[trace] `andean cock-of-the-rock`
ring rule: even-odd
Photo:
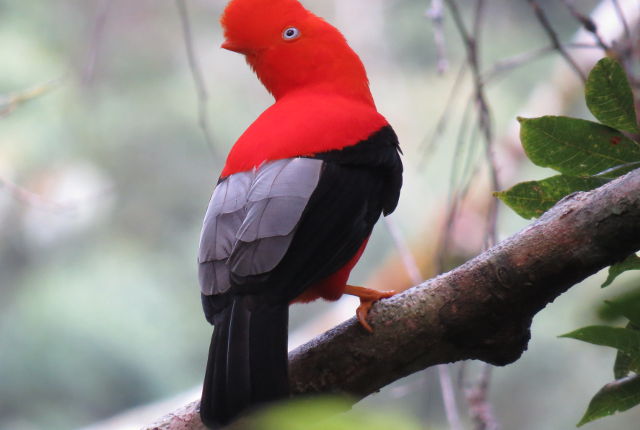
[[[397,205],[403,176],[397,136],[374,104],[364,65],[337,29],[302,6],[297,0],[231,0],[221,18],[225,39],[221,47],[241,54],[275,100],[242,134],[230,151],[205,215],[198,258],[202,301],[207,320],[214,325],[201,402],[201,419],[210,428],[220,428],[257,406],[289,396],[287,369],[288,306],[294,302],[306,302],[321,298],[335,301],[345,293],[360,296],[361,304],[356,313],[364,329],[372,331],[366,319],[371,303],[394,294],[347,285],[349,274],[363,252],[378,217],[391,213]]]

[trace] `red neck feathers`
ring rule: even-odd
[[[221,175],[225,176],[257,167],[267,161],[298,156],[308,156],[321,152],[338,149],[357,144],[388,124],[385,118],[368,103],[353,98],[327,93],[309,93],[304,90],[284,96],[259,116],[240,137],[231,150]]]
[[[357,55],[348,45],[344,37],[337,29],[307,10],[296,0],[231,0],[221,19],[226,39],[222,47],[245,55],[247,61],[267,89],[276,98],[276,103],[261,115],[246,131],[232,149],[223,172],[223,176],[256,166],[265,161],[299,155],[304,155],[353,145],[366,138],[387,122],[377,112],[370,91],[365,68]]]

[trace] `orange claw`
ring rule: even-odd
[[[347,285],[343,293],[359,297],[361,305],[357,308],[356,313],[358,320],[364,329],[373,334],[373,330],[367,321],[368,313],[374,303],[383,298],[389,298],[397,293],[394,291],[384,291],[384,292],[363,287]]]

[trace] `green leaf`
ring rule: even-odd
[[[639,404],[640,404],[640,375],[633,375],[610,383],[604,386],[592,399],[583,417],[577,425],[581,426],[587,423],[600,418],[611,415],[617,412],[625,411]]]
[[[618,351],[615,360],[613,369],[615,378],[620,379],[630,375],[628,374],[633,373],[640,373],[640,366],[638,360],[633,360],[633,358],[627,354],[623,353],[622,351]],[[638,331],[638,326],[630,321],[626,326],[626,328]]]
[[[594,66],[589,75],[585,88],[586,102],[589,109],[596,118],[605,125],[632,133],[640,132],[637,123],[633,94],[625,72],[617,61],[609,58],[603,58]]]
[[[633,288],[626,290],[620,291],[609,300],[617,302],[627,302],[624,306],[631,306],[640,307],[640,285],[633,285]],[[599,318],[604,322],[613,322],[623,316],[619,310],[603,302],[596,310],[598,318]]]
[[[631,357],[621,351],[618,351],[615,360],[613,369],[615,378],[620,379],[628,376],[631,372],[640,373],[640,369]],[[634,330],[638,330],[637,326],[630,322],[625,327]]]
[[[508,190],[494,193],[494,195],[501,200],[519,215],[527,219],[538,217],[554,205],[562,198],[571,193],[578,191],[585,191],[590,190],[602,185],[608,181],[607,179],[594,177],[581,178],[563,175],[558,175],[538,181],[530,181],[517,184]]]
[[[588,326],[560,336],[579,340],[597,345],[613,347],[627,354],[636,361],[640,361],[640,332],[632,329],[626,328],[603,326]]]
[[[632,254],[624,260],[620,262],[610,266],[607,279],[602,285],[603,288],[609,285],[613,282],[615,278],[621,274],[626,271],[633,270],[640,270],[640,258],[635,253]]]
[[[626,377],[632,372],[638,372],[637,368],[633,368],[633,361],[630,356],[618,350],[614,364],[613,371],[615,379],[620,379]]]
[[[627,138],[617,130],[594,122],[573,118],[554,116],[545,116],[540,118],[528,119],[519,118],[521,125],[520,137],[525,151],[533,163],[543,167],[549,167],[569,176],[591,176],[607,171],[602,177],[613,178],[625,173],[625,169],[608,171],[615,167],[640,161],[640,145]]]
[[[640,326],[640,306],[637,302],[627,301],[605,301],[606,304],[614,309],[618,313],[628,319],[633,326],[635,328]]]
[[[420,430],[420,426],[408,417],[394,413],[375,411],[353,410],[349,411],[352,403],[342,398],[322,396],[297,399],[277,404],[257,412],[247,420],[253,425],[247,427],[240,421],[238,426],[232,426],[229,430],[250,428],[258,430],[298,430],[302,429],[309,430],[387,430],[391,428],[395,430]]]

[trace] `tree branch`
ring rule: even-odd
[[[206,85],[195,51],[193,44],[191,25],[186,0],[176,0],[176,2],[182,27],[184,41],[189,67],[197,94],[198,116],[198,123],[202,131],[207,146],[212,155],[216,158],[216,150],[208,119],[208,106],[209,96]]]
[[[607,266],[640,249],[640,168],[595,190],[568,196],[531,225],[456,269],[381,302],[374,307],[369,317],[375,332],[371,335],[365,332],[353,318],[291,352],[289,356],[291,385],[293,394],[328,393],[348,393],[357,401],[396,380],[417,371],[437,364],[469,359],[479,359],[492,364],[505,365],[517,360],[527,348],[533,316],[570,287]],[[199,405],[195,402],[146,429],[202,429],[196,410]]]
[[[548,19],[543,9],[536,0],[528,0],[538,20],[547,34],[553,46],[566,61],[579,77],[584,84],[586,81],[586,75],[580,68],[575,61],[564,48],[551,24]]]

